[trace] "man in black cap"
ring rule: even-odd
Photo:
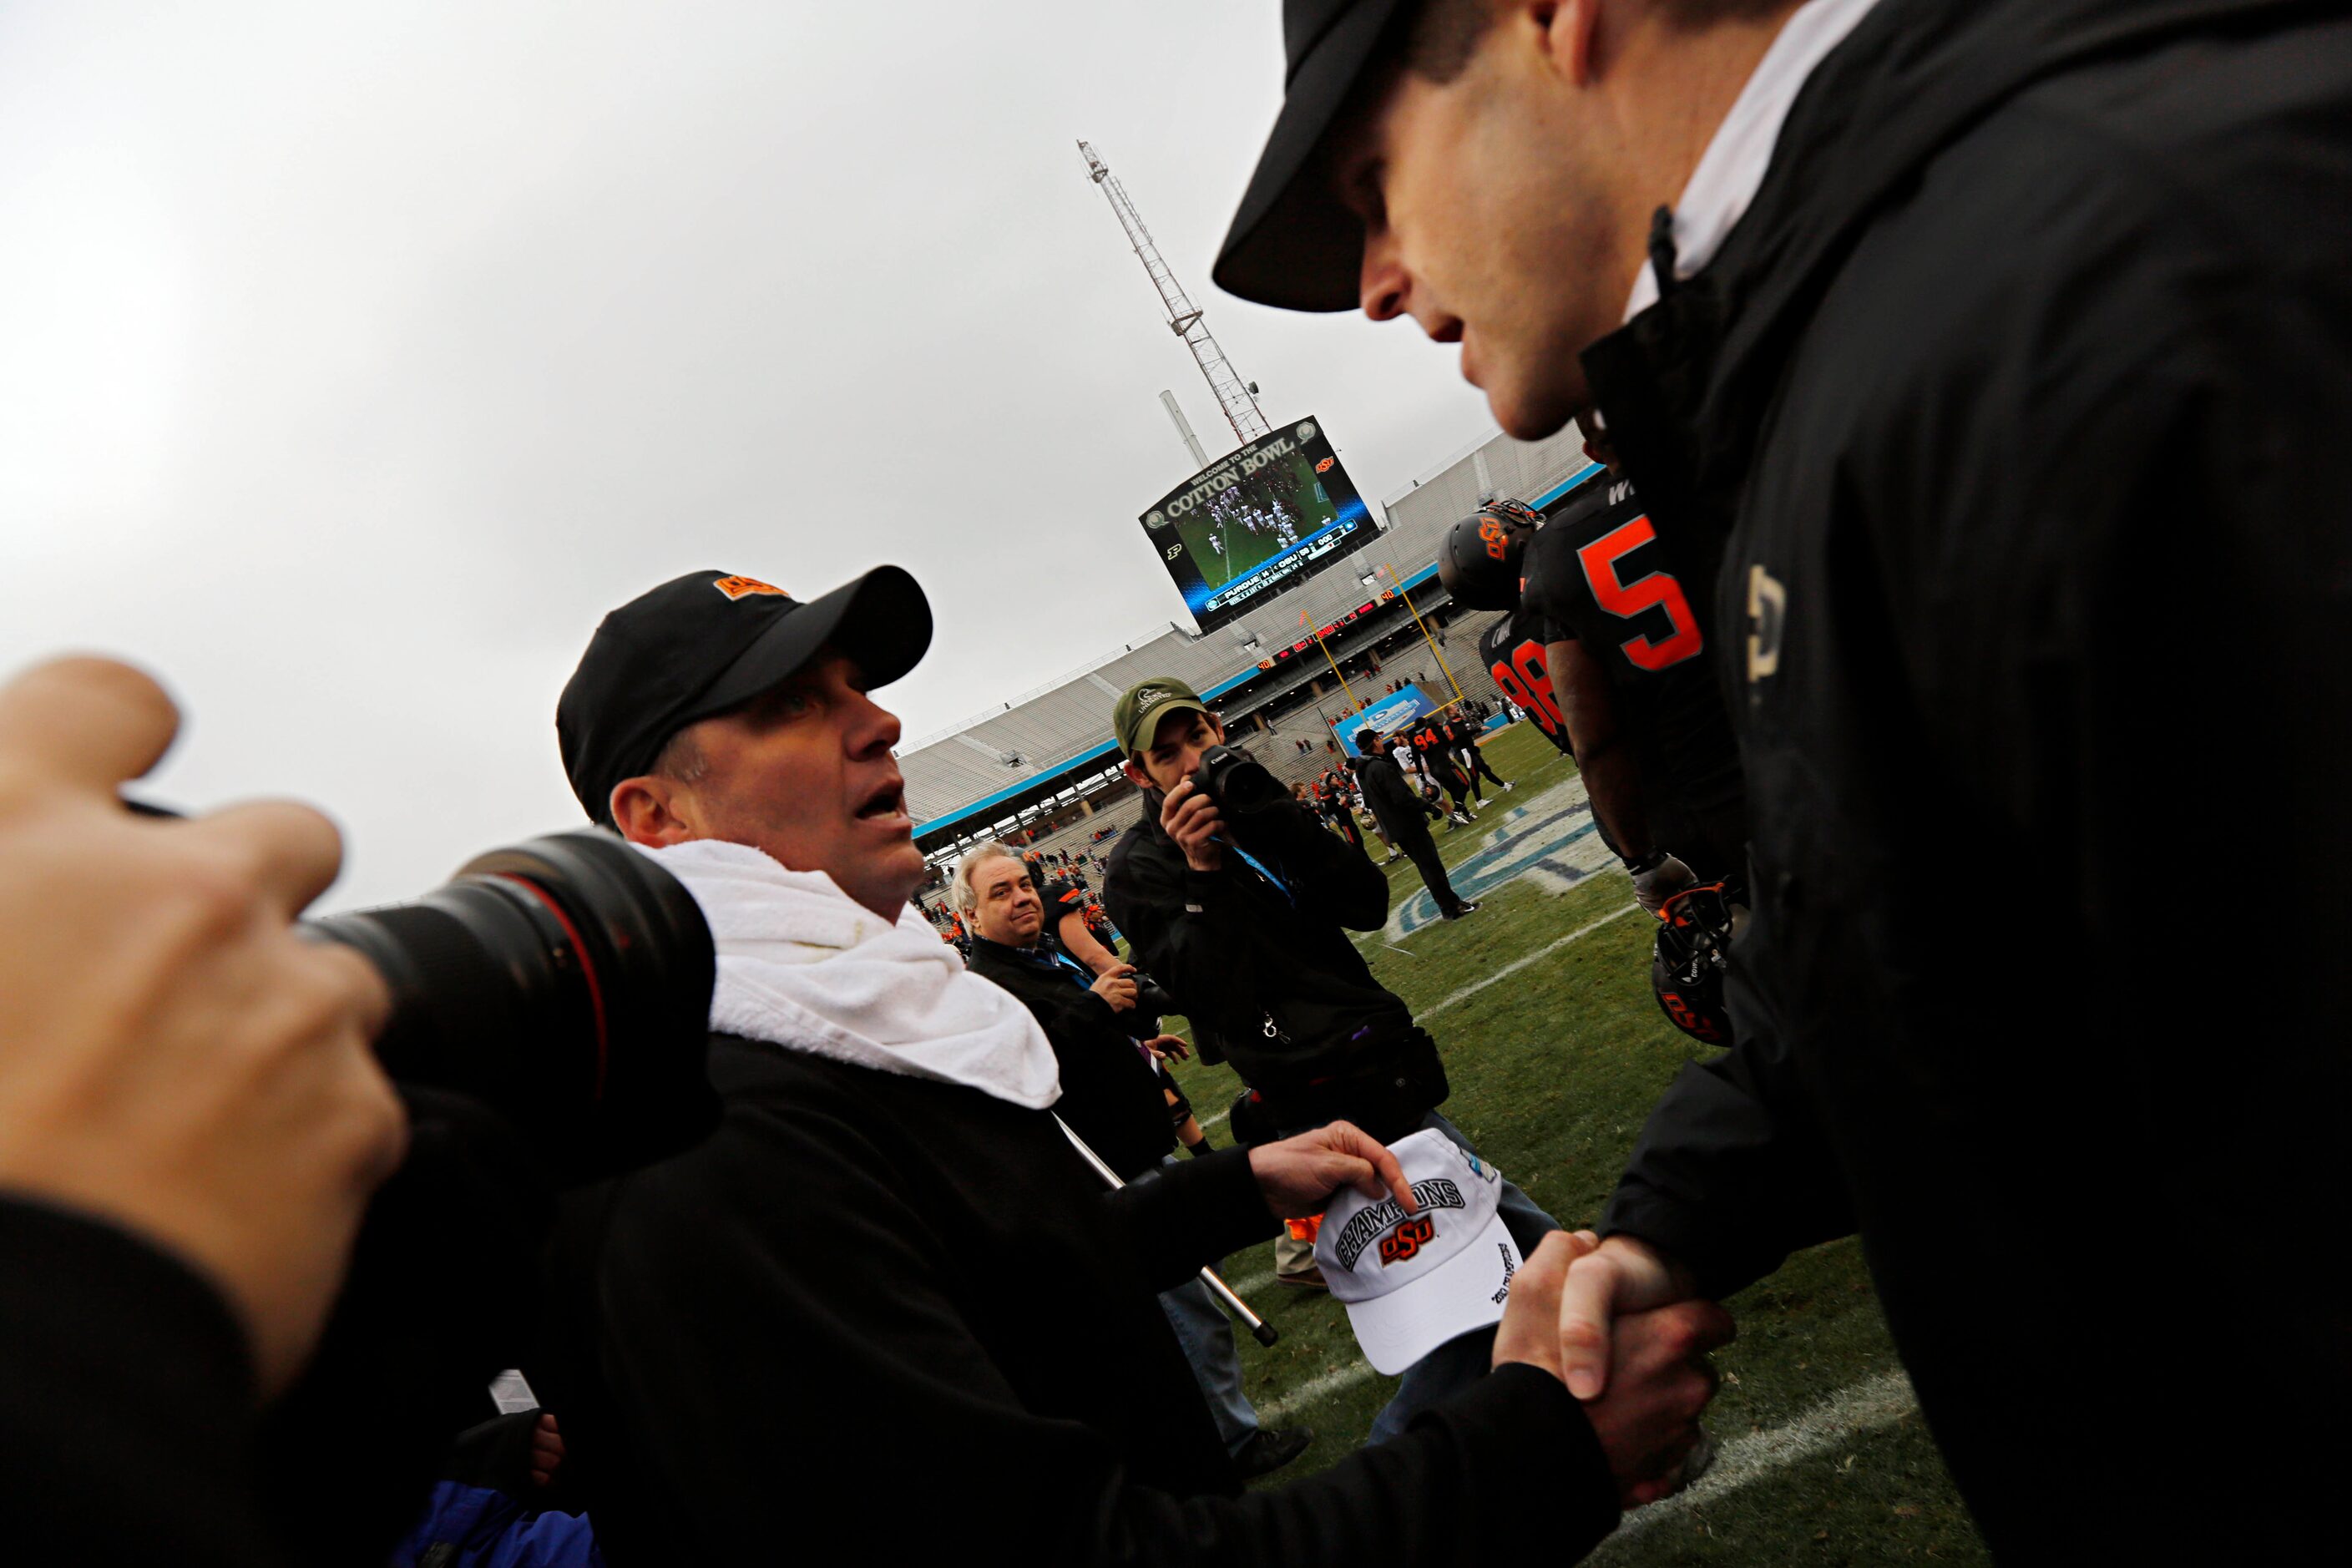
[[[720,1129],[692,1152],[570,1197],[550,1258],[548,1363],[531,1375],[566,1421],[567,1458],[614,1563],[752,1561],[775,1555],[781,1532],[822,1542],[887,1538],[893,1556],[948,1560],[1014,1541],[1057,1563],[1328,1562],[1351,1566],[1587,1544],[1615,1521],[1617,1502],[1653,1496],[1692,1441],[1707,1378],[1691,1361],[1725,1326],[1719,1312],[1692,1304],[1633,1322],[1622,1351],[1636,1366],[1589,1415],[1558,1381],[1557,1287],[1586,1237],[1554,1237],[1528,1260],[1495,1343],[1497,1370],[1431,1411],[1377,1456],[1356,1456],[1284,1490],[1244,1498],[1155,1294],[1350,1184],[1416,1206],[1389,1152],[1352,1126],[1201,1157],[1108,1194],[1046,1112],[1060,1092],[1053,1049],[1020,1001],[969,972],[906,901],[925,879],[892,752],[899,726],[869,693],[913,665],[929,638],[929,606],[908,574],[887,566],[805,605],[750,578],[691,573],[613,612],[594,636],[558,707],[567,769],[584,808],[656,856],[697,897],[719,949],[709,1069],[726,1107]]]
[[[2352,463],[2352,16],[2288,0],[1288,0],[1288,98],[1214,270],[1228,289],[1273,305],[1412,317],[1461,358],[1507,432],[1534,439],[1592,407],[1689,587],[1692,627],[1725,690],[1746,778],[1753,919],[1734,952],[1737,1048],[1685,1072],[1653,1118],[1606,1219],[1611,1239],[1576,1270],[1574,1385],[1599,1387],[1598,1332],[1611,1309],[1750,1282],[1794,1247],[1857,1230],[1927,1416],[1995,1551],[2053,1560],[2311,1560],[2337,1551],[2338,1411],[2352,1389],[2340,1298],[2302,1258],[2352,1197],[2339,1121],[2351,1060],[2326,1029],[2288,1028],[2216,1073],[2210,1053],[2277,969],[2274,925],[2210,918],[2243,897],[2250,865],[2289,862],[2298,888],[2352,880],[2352,552],[2343,518]],[[2185,1377],[2175,1314],[2114,1312],[2165,1256],[2196,1259],[2199,1345],[2263,1344],[2270,1369]],[[2183,855],[2168,756],[2188,713],[2220,734],[2231,764],[2200,773],[2200,815],[2292,851]],[[2352,903],[2330,894],[2292,918],[2298,951],[2352,949]],[[2263,1476],[2259,1507],[2212,1483],[2252,1461]],[[2230,1418],[2182,1424],[2179,1411],[2219,1397]]]

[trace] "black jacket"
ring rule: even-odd
[[[13,1552],[44,1563],[163,1563],[246,1568],[296,1561],[280,1552],[260,1474],[254,1378],[244,1334],[221,1296],[186,1266],[112,1226],[29,1201],[0,1199],[0,1508]],[[361,1463],[375,1458],[366,1434],[353,1434]]]
[[[1062,1095],[1053,1109],[1123,1178],[1132,1180],[1155,1167],[1174,1148],[1174,1133],[1158,1077],[1139,1048],[1130,1031],[1142,1025],[1132,1010],[1121,1014],[1050,958],[975,936],[968,963],[971,970],[1014,994],[1035,1016],[1052,1046],[1058,1064]]]
[[[1427,835],[1425,819],[1444,816],[1421,796],[1405,779],[1399,765],[1385,752],[1351,759],[1349,765],[1358,777],[1367,805],[1385,833],[1393,839],[1415,834]]]
[[[2307,1009],[2283,942],[2338,975],[2352,942],[2352,27],[2336,8],[2243,0],[1885,0],[1805,86],[1757,200],[1710,266],[1584,357],[1617,446],[1663,531],[1727,540],[1712,628],[1751,795],[1756,918],[1741,946],[1740,1047],[1680,1078],[1652,1119],[1606,1223],[1661,1241],[1718,1294],[1759,1277],[1790,1249],[1858,1228],[1895,1334],[1951,1469],[1999,1552],[2077,1561],[2311,1561],[2332,1550],[2352,1348],[2330,1254],[2347,1208],[2345,1034],[2333,1002]]]
[[[710,1068],[727,1108],[719,1131],[695,1152],[570,1198],[550,1263],[555,1340],[529,1373],[565,1429],[567,1461],[612,1563],[758,1563],[803,1552],[927,1563],[1015,1557],[1042,1563],[1371,1564],[1496,1561],[1545,1541],[1580,1551],[1614,1522],[1613,1486],[1580,1408],[1554,1378],[1523,1368],[1495,1374],[1391,1442],[1290,1487],[1238,1497],[1231,1468],[1155,1293],[1274,1229],[1242,1150],[1204,1156],[1108,1194],[1048,1117],[952,1084],[881,1073],[742,1039],[714,1037]]]
[[[1279,1093],[1360,1063],[1368,1042],[1390,1042],[1412,1029],[1402,1001],[1379,984],[1345,931],[1380,928],[1387,915],[1388,886],[1383,871],[1350,845],[1286,800],[1250,821],[1248,852],[1273,875],[1270,879],[1229,847],[1219,872],[1196,873],[1159,825],[1150,795],[1141,819],[1125,833],[1113,852],[1103,895],[1110,915],[1132,945],[1136,963],[1167,987],[1194,1026],[1214,1032],[1218,1049],[1252,1088]]]

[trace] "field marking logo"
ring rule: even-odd
[[[740,575],[730,575],[715,580],[712,585],[730,601],[740,601],[749,595],[768,595],[790,597],[784,590],[751,577]]]
[[[1472,901],[1511,881],[1524,879],[1554,894],[1566,892],[1593,874],[1618,864],[1618,858],[1600,837],[1581,780],[1570,779],[1505,815],[1474,856],[1448,871],[1448,879],[1459,896]],[[1441,914],[1426,889],[1418,889],[1394,907],[1381,934],[1391,942],[1439,921]]]

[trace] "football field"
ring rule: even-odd
[[[1196,511],[1178,521],[1177,530],[1205,583],[1217,589],[1239,577],[1244,576],[1286,549],[1272,531],[1253,531],[1237,523],[1222,528],[1203,511]],[[1223,545],[1222,552],[1209,542],[1215,536]]]
[[[1632,902],[1630,882],[1594,835],[1573,766],[1524,723],[1490,740],[1486,752],[1515,791],[1491,794],[1473,826],[1434,830],[1456,886],[1483,908],[1463,922],[1437,921],[1408,861],[1388,867],[1392,896],[1389,930],[1359,938],[1377,975],[1412,1006],[1443,1047],[1453,1093],[1444,1110],[1488,1160],[1571,1228],[1596,1221],[1650,1107],[1684,1063],[1710,1052],[1667,1024],[1648,986],[1649,921]],[[1915,1408],[1855,1244],[1845,1240],[1795,1256],[1777,1274],[1729,1300],[1740,1338],[1716,1356],[1724,1385],[1706,1420],[1721,1448],[1712,1473],[1685,1495],[1633,1513],[1592,1561],[1628,1564],[1989,1561]],[[1364,1364],[1341,1307],[1326,1295],[1275,1283],[1272,1243],[1225,1260],[1223,1275],[1282,1335],[1270,1350],[1238,1335],[1246,1390],[1268,1425],[1311,1425],[1318,1438],[1303,1458],[1263,1485],[1314,1471],[1355,1449],[1395,1384]],[[1240,1085],[1229,1068],[1179,1065],[1178,1076],[1220,1147],[1231,1141],[1223,1118]]]

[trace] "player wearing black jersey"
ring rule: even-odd
[[[1604,471],[1567,493],[1539,519],[1522,505],[1492,506],[1454,526],[1441,556],[1442,574],[1455,602],[1480,608],[1515,608],[1522,635],[1540,635],[1553,712],[1565,729],[1604,835],[1633,873],[1639,900],[1653,911],[1685,886],[1738,876],[1744,858],[1745,808],[1736,748],[1694,606],[1707,590],[1658,538],[1630,484]],[[1535,695],[1525,672],[1515,668],[1521,688]]]
[[[1566,724],[1554,700],[1548,668],[1547,639],[1543,619],[1522,607],[1492,623],[1481,635],[1478,657],[1498,687],[1526,714],[1542,734],[1563,753],[1574,756]]]

